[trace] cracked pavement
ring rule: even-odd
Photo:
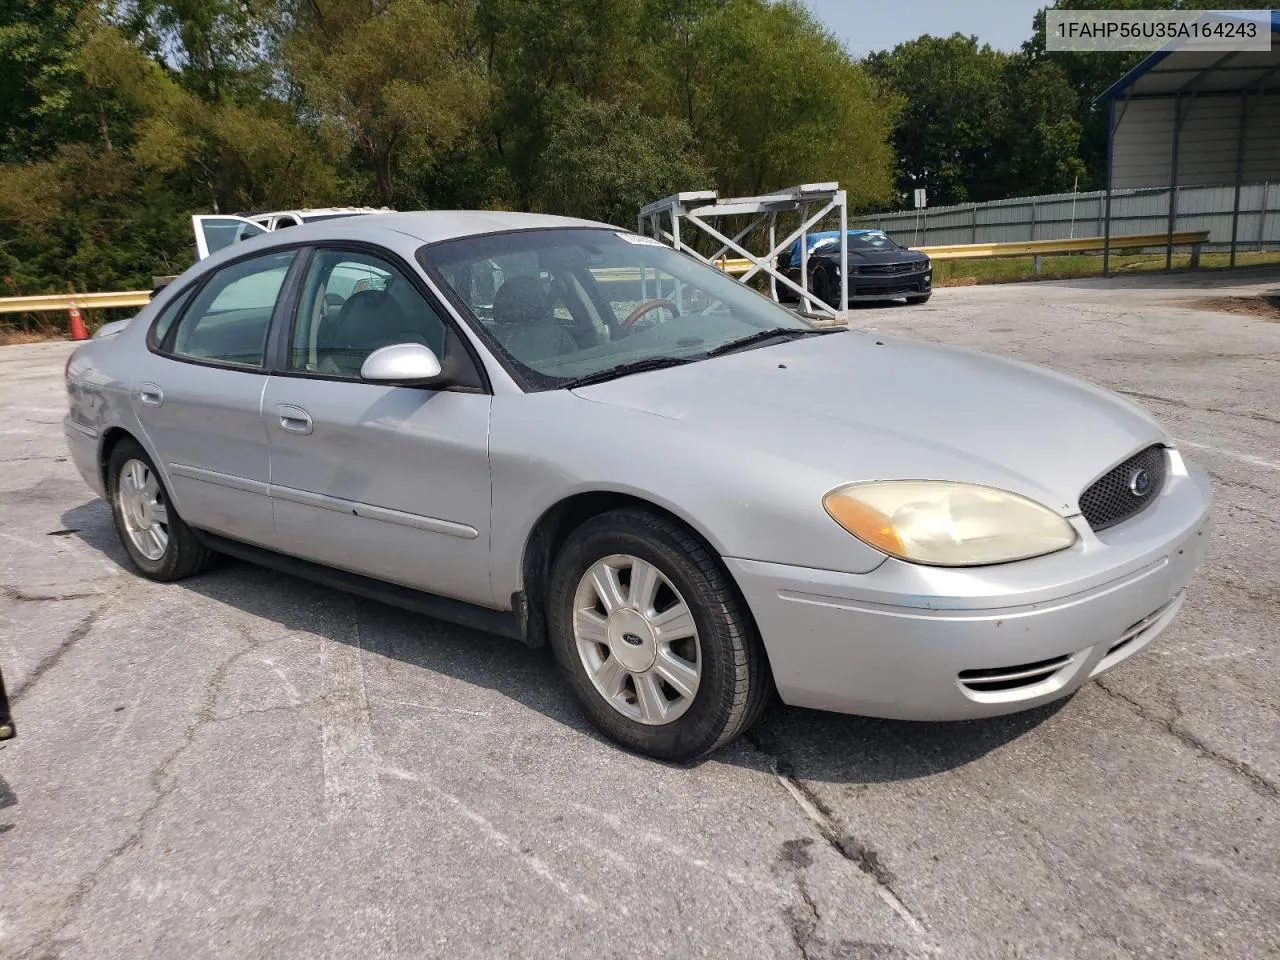
[[[105,505],[93,498],[67,460],[61,434],[63,343],[0,348],[0,656],[21,736],[0,751],[0,958],[694,957],[913,958],[917,957],[1280,957],[1280,483],[1280,323],[1189,308],[1191,298],[1280,289],[1280,273],[1249,272],[942,289],[926,307],[856,310],[854,324],[1007,354],[1085,377],[1133,396],[1167,422],[1190,456],[1212,471],[1218,503],[1210,555],[1176,624],[1150,648],[1063,704],[990,722],[937,725],[895,723],[773,707],[752,734],[696,767],[663,766],[619,751],[593,733],[543,656],[506,641],[328,591],[236,562],[179,584],[157,585],[130,574]]]

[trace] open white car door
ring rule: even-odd
[[[214,252],[239,241],[268,232],[262,225],[244,218],[227,215],[199,215],[191,217],[196,240],[198,259],[203,260]]]

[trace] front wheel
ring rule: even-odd
[[[811,292],[820,300],[830,306],[837,309],[841,306],[839,302],[841,290],[840,278],[838,269],[825,261],[820,261],[814,267],[810,285]]]
[[[178,514],[150,457],[136,441],[126,439],[117,444],[111,452],[108,463],[108,490],[117,532],[134,565],[145,576],[156,581],[171,581],[181,579],[206,569],[213,562],[214,554],[203,546]]]
[[[920,304],[927,303],[932,295],[930,293],[921,295],[907,296],[905,299],[908,304]]]
[[[688,761],[710,753],[745,731],[758,717],[772,688],[767,663],[752,621],[725,571],[702,543],[683,527],[659,515],[625,508],[594,517],[571,534],[555,561],[548,604],[551,646],[570,684],[594,724],[611,738],[629,748],[662,760]]]

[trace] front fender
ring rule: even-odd
[[[563,390],[522,396],[494,397],[490,437],[493,501],[491,553],[495,596],[509,596],[521,588],[524,547],[537,521],[558,502],[585,492],[615,492],[653,503],[686,522],[722,556],[858,573],[868,572],[883,563],[886,557],[847,533],[826,515],[821,497],[844,480],[830,470],[814,464],[783,459],[758,449],[744,449],[741,440],[715,436],[686,422],[594,402]]]

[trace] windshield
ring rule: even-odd
[[[697,360],[732,342],[773,329],[785,336],[817,331],[811,324],[723,273],[649,238],[616,230],[577,228],[527,231],[470,237],[424,247],[418,260],[451,290],[455,299],[469,311],[491,347],[526,390],[550,390],[615,367],[660,359]]]
[[[850,232],[848,236],[848,249],[849,253],[877,251],[889,251],[901,249],[888,235],[880,231],[862,231],[858,232]],[[823,237],[810,248],[813,254],[838,252],[840,243],[838,234],[832,237]]]

